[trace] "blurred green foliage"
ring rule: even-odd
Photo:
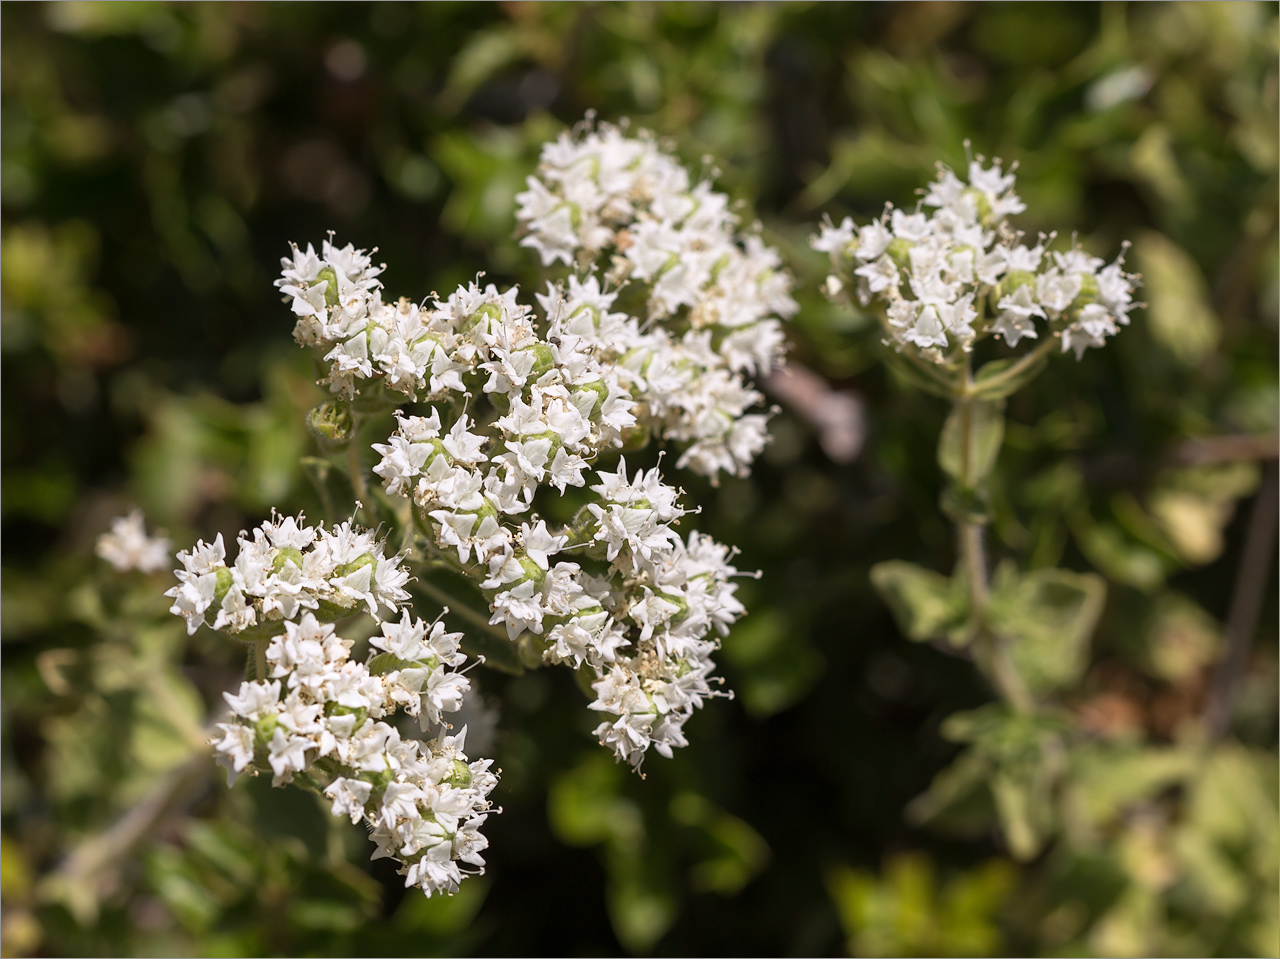
[[[1276,585],[1272,564],[1243,678],[1232,690],[1231,736],[1210,749],[1199,722],[1218,663],[1260,466],[1274,460],[1277,402],[1277,8],[1274,3],[502,4],[69,3],[0,7],[2,269],[3,777],[0,811],[5,954],[831,954],[1276,954]],[[773,444],[753,477],[713,488],[685,479],[707,531],[743,548],[745,618],[721,656],[735,702],[718,701],[689,725],[691,747],[633,777],[601,757],[570,677],[486,672],[478,681],[500,713],[493,751],[504,771],[487,875],[448,900],[406,896],[386,863],[363,864],[365,839],[299,792],[221,785],[201,742],[243,660],[205,632],[190,639],[165,609],[166,575],[119,577],[90,556],[93,538],[134,502],[181,544],[260,522],[271,507],[321,509],[299,458],[315,453],[301,420],[319,394],[270,281],[287,242],[324,234],[371,246],[424,296],[485,271],[498,283],[527,280],[534,265],[512,238],[512,201],[544,140],[591,109],[670,136],[687,161],[713,156],[722,184],[788,253],[801,301],[791,356],[862,399],[868,440],[856,462],[832,463],[806,410],[787,406],[772,420]],[[962,163],[967,150],[1018,162],[1026,230],[1075,231],[1099,255],[1130,239],[1148,307],[1106,350],[1050,364],[1031,387],[1010,398],[994,482],[992,552],[1035,568],[1066,567],[1084,584],[1061,607],[1064,650],[1037,640],[1045,686],[1060,692],[1061,721],[1095,740],[1068,763],[1041,745],[1054,737],[982,706],[992,697],[964,659],[903,637],[869,582],[869,567],[891,558],[948,570],[954,545],[937,509],[943,405],[887,373],[868,319],[827,304],[816,291],[826,265],[805,242],[821,214],[871,216],[930,179],[935,162]],[[1024,756],[1021,778],[991,782],[992,756]],[[945,622],[947,579],[902,586],[936,592]],[[1093,601],[1093,573],[1106,579],[1105,607]]]

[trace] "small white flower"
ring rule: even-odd
[[[127,572],[135,569],[145,573],[155,572],[165,567],[173,557],[171,540],[162,536],[148,536],[142,511],[135,509],[126,516],[113,520],[110,531],[101,535],[96,542],[96,553],[120,572]]]
[[[364,817],[365,805],[369,800],[372,790],[372,784],[361,780],[337,777],[323,791],[332,801],[332,815],[337,816],[347,816],[353,824],[358,822]]]

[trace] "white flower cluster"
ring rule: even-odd
[[[292,247],[276,285],[292,305],[295,341],[316,353],[333,397],[313,410],[308,424],[328,448],[346,443],[353,490],[368,501],[359,455],[364,414],[396,409],[397,429],[372,449],[396,522],[425,535],[427,552],[471,579],[488,602],[491,618],[529,663],[531,657],[592,673],[600,741],[638,770],[650,746],[666,757],[686,742],[682,726],[714,691],[712,654],[743,609],[735,595],[733,551],[696,531],[682,536],[675,527],[687,512],[657,470],[600,469],[596,460],[608,451],[638,449],[654,438],[680,445],[678,464],[715,480],[723,473],[744,475],[766,442],[766,415],[747,412],[763,400],[745,377],[769,372],[783,359],[782,321],[797,310],[779,256],[753,231],[743,234],[725,196],[691,177],[653,138],[602,125],[547,145],[538,176],[518,199],[525,238],[548,266],[559,260],[578,269],[536,297],[539,309],[520,303],[517,290],[471,283],[427,302],[383,301],[382,268],[355,246]],[[368,823],[380,855],[398,860],[407,883],[430,893],[456,890],[465,864],[482,870],[492,761],[467,762],[463,732],[424,743],[403,739],[390,720],[400,709],[429,728],[460,708],[471,684],[460,671],[459,635],[395,612],[408,600],[406,554],[386,555],[384,543],[348,522],[328,530],[275,516],[238,540],[239,554],[229,566],[221,536],[179,555],[178,585],[167,593],[192,634],[203,624],[256,644],[254,678],[226,699],[232,713],[213,743],[230,776],[270,771],[276,786],[295,781],[324,793],[336,815]],[[367,663],[355,662],[331,622],[364,611],[382,626]],[[582,487],[588,500],[568,526],[554,529],[536,512],[540,497]]]
[[[272,772],[274,786],[300,780],[324,792],[335,815],[366,822],[377,848],[373,858],[392,857],[398,861],[407,886],[419,886],[426,895],[455,892],[463,876],[461,863],[483,872],[486,839],[479,831],[491,806],[487,798],[497,782],[487,759],[469,763],[463,751],[466,730],[425,742],[402,739],[398,729],[384,720],[400,709],[420,718],[423,728],[442,723],[442,714],[458,710],[470,681],[456,669],[466,658],[458,649],[459,633],[445,633],[443,623],[427,624],[405,612],[399,622],[382,622],[382,634],[369,640],[378,652],[366,665],[349,659],[351,643],[308,612],[271,640],[265,655],[270,678],[242,683],[238,694],[223,693],[234,721],[219,724],[213,744],[231,782],[247,769]]]
[[[942,364],[986,334],[1002,337],[1010,346],[1039,337],[1036,320],[1079,358],[1088,347],[1099,347],[1128,320],[1136,278],[1123,272],[1123,252],[1110,266],[1080,249],[1045,254],[1053,236],[1041,236],[1035,246],[1027,246],[1006,219],[1026,208],[1014,191],[1014,172],[1004,173],[998,161],[986,169],[977,161],[970,163],[968,183],[943,167],[923,198],[923,206],[935,210],[930,214],[888,208],[881,217],[858,229],[848,217],[838,227],[826,223],[811,244],[831,257],[833,273],[827,280],[828,294],[839,295],[852,286],[864,306],[874,301],[883,308],[886,329],[897,348],[914,347],[927,360]]]
[[[242,531],[238,538],[239,553],[233,565],[228,567],[221,533],[211,544],[200,541],[194,549],[177,554],[184,568],[175,571],[180,583],[165,593],[174,600],[170,612],[185,617],[190,635],[203,623],[234,634],[294,619],[302,609],[315,611],[328,620],[358,612],[361,605],[377,619],[383,609],[393,612],[410,597],[404,588],[410,574],[401,564],[404,554],[386,557],[384,545],[368,531],[357,529],[348,521],[329,530],[305,525],[302,517],[274,517],[249,533]]]
[[[129,515],[116,518],[112,523],[111,530],[98,536],[96,544],[96,554],[107,561],[120,573],[138,570],[145,573],[155,572],[169,565],[173,557],[171,540],[162,536],[148,536],[142,510],[134,509]]]
[[[624,460],[615,473],[599,472],[596,496],[570,528],[554,532],[530,508],[540,486],[584,485],[583,470],[598,448],[591,438],[606,434],[570,398],[553,364],[538,382],[509,395],[509,412],[482,429],[462,413],[446,429],[436,408],[426,416],[397,415],[400,429],[376,449],[383,457],[374,468],[389,492],[411,498],[440,552],[457,556],[458,568],[478,581],[490,603],[493,624],[503,626],[513,641],[532,635],[546,661],[590,666],[597,675],[595,708],[621,717],[597,732],[619,755],[638,767],[650,743],[665,755],[684,742],[680,727],[711,691],[707,682],[716,641],[705,638],[713,628],[721,635],[743,611],[735,596],[728,550],[695,532],[687,544],[671,526],[686,512],[677,505],[678,491],[664,483],[656,469],[628,478]],[[579,562],[556,561],[557,554],[572,551]]]
[[[528,179],[528,190],[518,195],[518,219],[527,231],[521,243],[536,250],[547,267],[558,260],[587,272],[608,267],[605,285],[633,286],[645,290],[645,322],[624,319],[604,329],[599,319],[607,310],[594,279],[575,286],[548,312],[566,316],[588,310],[608,346],[635,379],[630,383],[639,421],[657,435],[689,446],[680,464],[713,477],[721,470],[742,474],[763,444],[764,416],[743,414],[763,398],[747,386],[742,374],[764,374],[780,363],[785,344],[780,322],[798,309],[778,254],[753,233],[741,236],[728,200],[705,180],[693,185],[687,170],[650,135],[628,136],[618,127],[603,124],[563,135],[544,147],[537,175]]]

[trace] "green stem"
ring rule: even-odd
[[[984,616],[989,598],[989,588],[986,569],[986,560],[983,538],[984,528],[978,523],[963,522],[958,524],[957,532],[960,540],[961,560],[964,566],[968,582],[971,608],[978,616]]]
[[[360,417],[354,414],[354,424],[351,438],[347,445],[347,454],[349,478],[357,501],[360,506],[360,510],[365,516],[367,520],[370,515],[369,498],[368,490],[360,463],[360,444],[359,435]]]
[[[987,613],[990,595],[984,539],[985,522],[959,519],[956,524],[960,560],[968,585],[971,610],[971,621],[975,630],[974,650],[976,663],[995,686],[1002,699],[1018,713],[1026,714],[1035,711],[1034,700],[1012,661],[1006,640],[991,629]],[[971,453],[973,424],[971,391],[973,386],[971,359],[966,354],[963,371],[963,392],[956,401],[960,415],[961,435],[961,481],[968,490],[976,487]]]
[[[982,385],[985,390],[990,390],[1018,376],[1045,357],[1057,342],[1057,337],[1047,336],[1045,340],[1030,352],[1026,354],[1012,365],[999,373],[984,380]],[[975,390],[975,384],[969,373],[967,361],[966,363],[965,394],[970,396]]]
[[[254,642],[254,659],[256,672],[258,681],[267,682],[267,676],[266,642]]]

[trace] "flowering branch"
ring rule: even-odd
[[[797,309],[778,255],[730,212],[728,198],[690,175],[653,137],[603,125],[582,128],[545,146],[541,166],[517,200],[522,244],[575,271],[527,304],[518,290],[471,283],[425,302],[383,299],[382,268],[355,246],[293,247],[277,283],[295,315],[294,339],[313,354],[331,397],[310,412],[307,425],[325,450],[343,448],[357,514],[374,517],[363,467],[361,427],[375,411],[394,412],[397,429],[372,447],[400,551],[349,521],[328,530],[285,516],[238,537],[239,556],[228,565],[221,537],[180,554],[179,584],[167,593],[192,633],[203,624],[254,644],[251,679],[226,698],[234,714],[214,743],[228,775],[271,773],[275,785],[296,782],[327,797],[335,814],[366,822],[380,854],[397,858],[407,883],[431,893],[455,890],[466,866],[483,869],[481,827],[497,780],[487,759],[469,763],[462,751],[465,733],[404,741],[389,720],[398,709],[422,718],[423,729],[442,727],[469,688],[456,634],[412,619],[406,587],[415,564],[421,592],[455,609],[469,625],[501,637],[526,665],[559,664],[591,673],[599,741],[638,771],[651,747],[666,758],[685,743],[684,724],[717,690],[712,656],[743,608],[736,598],[734,550],[698,532],[677,529],[690,511],[660,472],[601,462],[659,440],[681,447],[676,463],[716,481],[722,473],[745,475],[766,442],[766,414],[749,411],[763,400],[746,378],[778,368],[783,353],[782,321]],[[354,662],[335,624],[359,612],[374,618],[383,630],[367,663]],[[430,577],[440,567],[470,579],[488,603],[488,618],[451,599]],[[571,525],[548,525],[538,506],[573,486],[592,494]]]
[[[1096,577],[1057,569],[1018,574],[1011,563],[1001,564],[992,583],[984,539],[990,513],[990,481],[1004,437],[1004,399],[1028,383],[1040,370],[1057,342],[1080,357],[1128,324],[1135,278],[1123,272],[1123,252],[1110,266],[1078,249],[1047,252],[1053,236],[1042,236],[1030,247],[1007,219],[1025,208],[1013,189],[1013,173],[971,162],[967,182],[944,168],[924,195],[920,208],[910,213],[889,207],[881,217],[858,229],[847,217],[839,227],[826,223],[812,245],[831,256],[832,272],[825,289],[837,299],[853,292],[865,307],[873,303],[895,365],[911,383],[949,400],[951,408],[938,443],[938,463],[949,480],[940,504],[955,526],[958,560],[951,580],[908,563],[884,562],[871,575],[909,637],[967,648],[1003,703],[997,708],[950,719],[955,736],[973,744],[966,768],[991,770],[993,795],[1013,853],[1025,859],[1041,849],[1048,813],[1039,809],[1066,767],[1064,740],[1049,695],[1075,668],[1045,670],[1034,665],[1037,644],[1062,642],[1064,660],[1075,664],[1102,607],[1103,583]],[[1000,341],[1015,355],[995,358],[974,369],[975,350],[987,340]],[[1033,348],[1016,352],[1024,340],[1039,340]]]

